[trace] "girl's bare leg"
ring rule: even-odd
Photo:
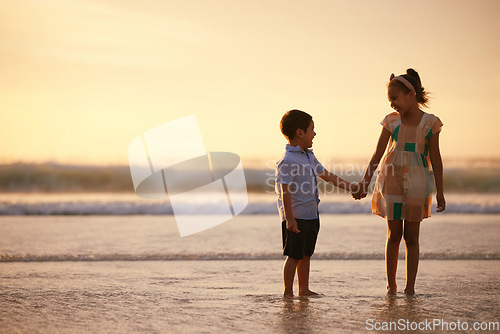
[[[397,292],[396,275],[399,252],[399,247],[403,231],[403,225],[402,220],[387,220],[387,237],[385,253],[386,268],[387,282],[387,294],[391,295],[395,295]]]
[[[284,293],[284,297],[287,298],[293,298],[293,283],[296,269],[299,262],[300,261],[289,257],[287,257],[284,264],[283,271]]]
[[[407,295],[414,295],[415,291],[414,287],[417,273],[418,269],[419,257],[419,238],[420,222],[404,221],[404,237],[406,248],[406,287],[404,291]]]

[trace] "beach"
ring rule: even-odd
[[[43,333],[141,332],[156,333],[219,333],[224,332],[261,333],[283,333],[368,332],[367,321],[387,322],[402,319],[414,322],[439,319],[450,323],[460,321],[472,324],[477,321],[499,321],[498,261],[448,261],[432,260],[422,261],[417,283],[418,295],[410,299],[401,294],[393,298],[384,296],[384,265],[382,260],[328,260],[312,262],[311,286],[326,295],[322,298],[287,301],[282,300],[279,276],[282,262],[277,260],[231,261],[138,261],[92,262],[7,263],[1,264],[2,332]],[[404,283],[404,275],[400,269],[399,280]],[[472,332],[459,330],[452,332],[463,333]]]
[[[133,333],[292,333],[500,333],[500,173],[498,92],[500,85],[500,1],[210,1],[0,0],[1,69],[0,176],[0,334]],[[311,262],[309,288],[320,296],[300,298],[295,276],[294,298],[284,299],[282,223],[277,202],[281,184],[289,184],[294,218],[315,218],[319,212],[320,228]],[[414,296],[405,296],[405,241],[400,243],[397,273],[398,292],[387,296],[385,253],[387,220],[372,214],[372,197],[381,188],[393,214],[416,221],[421,216],[414,209],[432,192],[431,217],[422,221],[419,233],[419,265]],[[362,181],[366,199],[356,200],[341,187]],[[303,151],[288,169],[282,163],[289,150]],[[390,162],[395,143],[402,159]],[[415,224],[403,232],[409,238],[416,235]],[[446,198],[446,211],[437,213],[437,191],[441,209]],[[390,172],[398,182],[380,182]]]
[[[436,214],[421,224],[421,257],[415,297],[406,297],[402,292],[404,285],[404,248],[402,244],[398,272],[399,295],[392,298],[386,297],[384,260],[385,224],[382,218],[366,214],[322,214],[321,229],[311,269],[311,289],[325,295],[321,298],[283,300],[281,274],[282,265],[280,224],[275,215],[240,215],[228,222],[198,234],[180,238],[173,215],[6,216],[0,217],[0,331],[25,333],[70,332],[82,333],[101,332],[211,333],[218,332],[266,333],[383,332],[375,329],[396,321],[412,326],[438,319],[449,324],[468,323],[467,331],[460,327],[449,332],[469,333],[475,321],[498,324],[500,317],[499,300],[500,249],[499,244],[500,227],[498,215]]]

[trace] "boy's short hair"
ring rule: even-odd
[[[297,109],[293,109],[285,113],[281,120],[280,124],[280,128],[282,133],[289,141],[294,139],[297,129],[301,129],[306,132],[312,120],[312,116],[307,113]]]

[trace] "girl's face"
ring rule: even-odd
[[[413,91],[406,93],[403,90],[396,86],[389,86],[388,91],[388,98],[392,108],[394,109],[402,116],[407,113],[415,101],[415,95]]]

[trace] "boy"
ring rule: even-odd
[[[284,157],[277,163],[276,176],[276,191],[278,195],[278,207],[282,224],[283,255],[287,256],[283,268],[284,298],[293,298],[293,284],[295,271],[297,271],[299,290],[299,296],[306,296],[319,295],[309,289],[310,257],[313,255],[319,229],[317,176],[339,188],[352,190],[357,184],[350,184],[334,174],[328,172],[318,161],[311,150],[315,135],[314,128],[314,123],[310,115],[300,110],[290,110],[282,117],[280,125],[281,131],[288,141]]]

